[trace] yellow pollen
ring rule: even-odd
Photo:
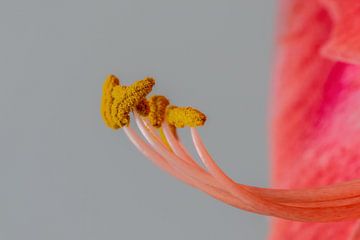
[[[169,105],[169,101],[166,97],[158,95],[157,95],[150,97],[149,104],[150,109],[149,116],[148,115],[149,119],[151,125],[157,128],[161,127],[161,125],[165,118],[166,107]]]
[[[130,115],[129,115],[131,111],[140,109],[141,113],[147,112],[145,111],[143,106],[137,106],[144,104],[145,98],[151,91],[155,83],[155,80],[151,78],[146,78],[143,80],[138,81],[127,87],[119,85],[119,80],[115,76],[111,75],[105,81],[103,89],[103,96],[102,101],[101,112],[106,124],[110,127],[114,129],[120,128],[124,126],[128,126],[130,122]]]
[[[111,107],[113,103],[114,99],[112,96],[112,92],[114,88],[114,87],[119,86],[119,80],[116,76],[112,75],[109,75],[106,79],[103,85],[103,92],[101,104],[101,114],[104,121],[107,126],[114,129],[120,128],[119,127],[116,123],[112,121],[111,112]]]
[[[144,117],[148,116],[150,111],[149,102],[144,98],[136,107],[136,109],[135,109],[139,115],[144,116]]]
[[[198,110],[191,107],[183,107],[171,106],[167,108],[166,115],[166,120],[170,125],[174,125],[175,127],[180,128],[187,126],[190,127],[194,127],[203,126],[205,123],[206,119],[206,115],[201,112]]]

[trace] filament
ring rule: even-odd
[[[308,200],[313,200],[307,196],[307,190],[272,190],[253,187],[236,183],[223,172],[212,159],[202,143],[200,136],[195,128],[191,128],[194,144],[204,164],[209,171],[207,172],[197,165],[187,152],[181,150],[180,143],[176,144],[177,139],[171,137],[166,125],[164,125],[164,133],[167,140],[171,147],[171,151],[167,148],[156,134],[155,130],[138,116],[135,115],[136,122],[141,132],[155,152],[169,163],[172,175],[180,176],[181,180],[222,201],[233,206],[246,210],[266,215],[274,216],[292,220],[303,221],[335,221],[355,218],[360,215],[360,199],[358,195],[350,194],[350,196],[339,198],[333,193],[334,189],[330,188],[321,188],[309,190],[318,193],[323,197],[314,201],[307,201],[303,202],[299,201],[298,197],[302,197]],[[350,193],[347,189],[347,184],[337,188],[346,187],[344,193]],[[284,195],[281,199],[279,195],[285,193],[289,193]],[[324,199],[324,196],[330,196],[330,199]],[[221,197],[220,194],[226,194]]]

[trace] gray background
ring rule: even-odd
[[[225,205],[175,180],[155,167],[130,144],[122,131],[113,131],[105,127],[99,114],[102,81],[110,73],[117,74],[126,84],[149,75],[157,78],[156,92],[166,94],[175,104],[196,106],[208,115],[209,120],[201,132],[210,151],[227,173],[239,182],[264,186],[268,184],[268,169],[266,121],[275,6],[275,0],[249,1],[139,0],[93,1],[75,0],[55,1],[43,0],[25,1],[0,0],[0,107],[1,111],[0,142],[0,240],[142,239],[265,239],[267,232],[267,219]],[[185,130],[180,133],[189,144],[189,132]]]

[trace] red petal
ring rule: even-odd
[[[323,55],[337,61],[342,61],[356,64],[360,64],[360,0],[322,0],[321,2],[328,11],[334,23],[334,28],[331,34],[330,38],[322,50]]]
[[[288,0],[282,0],[283,6],[278,36],[277,56],[274,77],[274,96],[271,120],[271,136],[273,167],[273,183],[276,187],[293,188],[324,185],[360,177],[360,66],[355,65],[360,63],[360,25],[359,0],[324,0],[320,1]],[[272,230],[272,239],[276,240],[287,239],[298,240],[319,239],[349,239],[356,222],[328,223],[302,223],[275,219]]]

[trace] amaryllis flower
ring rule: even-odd
[[[338,183],[359,178],[360,174],[360,20],[360,0],[311,0],[307,1],[299,0],[283,0],[277,39],[277,50],[271,125],[271,134],[273,169],[273,181],[274,187],[287,189],[315,187]],[[349,221],[333,223],[304,223],[281,220],[273,220],[271,239],[360,239],[360,235],[355,236],[357,225],[356,221]]]
[[[231,206],[255,213],[274,217],[272,225],[271,239],[303,239],[359,239],[360,233],[357,221],[360,217],[360,70],[360,24],[360,2],[345,0],[306,1],[302,0],[283,0],[282,4],[281,17],[279,24],[277,56],[273,90],[274,98],[272,106],[271,129],[272,158],[274,162],[273,175],[273,188],[263,188],[237,183],[221,170],[209,153],[197,129],[206,123],[206,115],[194,108],[174,106],[165,96],[157,95],[147,98],[155,84],[155,79],[146,78],[128,86],[122,85],[117,77],[111,75],[104,81],[101,113],[107,126],[114,129],[123,129],[131,141],[142,153],[159,167],[180,180]],[[176,128],[188,127],[195,147],[202,164],[198,163],[182,143],[176,132]],[[131,123],[131,114],[142,135],[138,135]]]

